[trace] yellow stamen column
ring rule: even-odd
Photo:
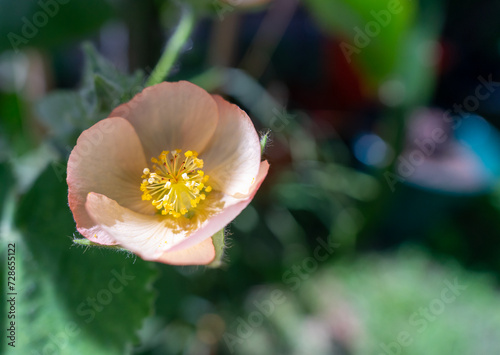
[[[203,160],[198,158],[198,154],[193,151],[187,151],[182,155],[182,150],[178,149],[173,151],[164,151],[156,158],[150,159],[154,163],[152,173],[149,168],[144,168],[142,176],[143,180],[139,189],[143,192],[142,200],[152,200],[152,204],[160,211],[162,215],[170,215],[176,218],[187,215],[191,211],[196,208],[201,201],[206,199],[206,194],[212,190],[211,186],[206,186],[209,176],[204,174],[203,169]]]

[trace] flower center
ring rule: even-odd
[[[171,152],[164,151],[156,158],[150,159],[154,163],[152,172],[147,168],[143,169],[142,181],[140,189],[143,193],[142,200],[152,200],[152,204],[164,215],[171,215],[178,219],[181,215],[185,216],[203,200],[206,198],[206,194],[212,190],[212,186],[204,186],[209,178],[201,169],[203,166],[203,160],[198,158],[196,152],[192,151],[186,151],[182,156],[180,148]]]

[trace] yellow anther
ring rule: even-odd
[[[212,187],[211,186],[207,186],[205,189],[205,193],[206,191],[207,193],[211,191],[212,191]]]
[[[204,184],[209,178],[200,168],[203,167],[203,160],[197,157],[197,152],[189,150],[182,154],[180,149],[169,151],[162,151],[157,158],[150,158],[154,164],[152,168],[144,168],[140,189],[142,192],[142,200],[151,200],[152,205],[158,210],[161,211],[161,215],[177,218],[181,217],[182,215],[191,217],[193,210],[197,207],[201,200],[205,200],[206,196],[203,192],[208,192],[212,189]]]

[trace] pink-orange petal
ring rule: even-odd
[[[202,242],[191,247],[190,248],[178,251],[167,251],[159,258],[156,261],[168,264],[177,265],[204,265],[208,264],[214,260],[215,256],[215,249],[211,238],[207,238]]]
[[[253,198],[267,175],[269,169],[269,165],[267,161],[263,161],[260,165],[260,169],[257,177],[248,194],[238,199],[230,196],[226,196],[228,202],[227,206],[218,214],[212,217],[199,229],[184,240],[172,247],[169,251],[176,251],[186,249],[200,243],[206,239],[212,236],[227,225],[240,214],[243,209],[246,208]]]
[[[217,125],[218,119],[218,111],[217,106],[211,95],[201,88],[186,81],[181,81],[176,83],[166,82],[155,85],[145,89],[128,103],[121,105],[112,111],[110,117],[116,116],[125,118],[133,125],[142,143],[147,159],[158,156],[164,150],[180,149],[201,152],[210,141]]]
[[[94,223],[85,209],[85,202],[89,192],[104,194],[117,201],[122,205],[140,213],[150,213],[154,212],[151,204],[141,200],[141,194],[140,187],[142,170],[147,165],[140,142],[131,124],[123,118],[108,118],[97,123],[81,134],[69,158],[67,171],[68,195],[69,205],[77,224],[77,228],[80,233],[94,242],[102,244],[115,244],[115,240],[107,233]]]
[[[115,201],[103,195],[94,193],[90,193],[87,198],[86,209],[89,214],[95,222],[119,244],[125,248],[137,254],[146,260],[156,260],[172,245],[174,245],[185,239],[187,232],[182,230],[176,230],[171,219],[167,219],[160,215],[146,215],[138,213],[121,206]]]
[[[248,194],[250,188],[254,182],[259,171],[261,152],[259,138],[254,126],[247,114],[235,105],[228,102],[219,96],[214,96],[219,112],[219,123],[210,143],[205,150],[200,156],[204,161],[205,165],[204,167],[205,173],[211,177],[210,182],[214,189],[225,193],[229,195],[242,194]]]

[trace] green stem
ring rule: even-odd
[[[168,42],[164,51],[156,66],[148,80],[145,86],[151,86],[162,82],[168,75],[186,42],[190,36],[194,27],[195,21],[195,17],[194,12],[191,7],[184,5],[182,9],[181,17],[178,25],[174,33]]]

